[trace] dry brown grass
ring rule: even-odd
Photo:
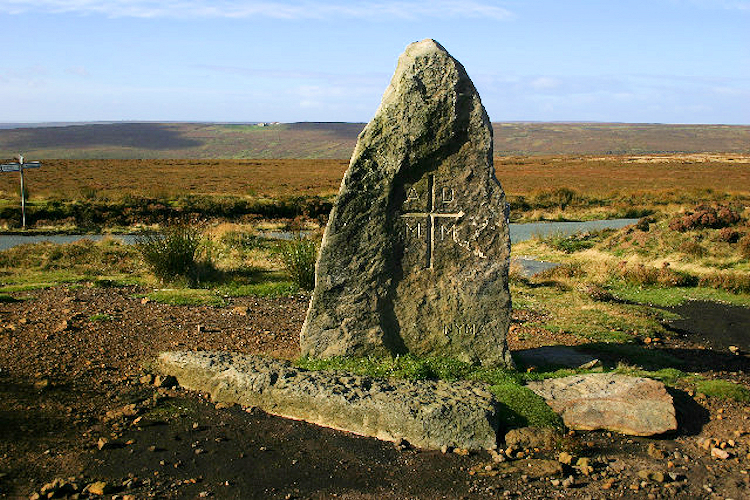
[[[706,189],[734,193],[750,193],[750,159],[744,162],[737,161],[738,155],[713,155],[707,159],[699,160],[690,156],[680,155],[668,156],[660,155],[647,162],[641,157],[620,156],[606,157],[511,157],[495,158],[496,175],[508,194],[527,195],[543,190],[566,187],[591,195],[609,195],[614,192],[639,194],[672,190],[689,191]]]
[[[27,178],[31,196],[76,199],[95,197],[115,197],[127,194],[156,197],[187,193],[266,196],[271,197],[329,195],[336,193],[348,164],[347,160],[47,160],[41,169],[28,171]],[[699,159],[685,155],[661,156],[646,162],[643,157],[621,156],[605,157],[504,157],[495,159],[496,175],[510,196],[527,196],[558,188],[570,188],[585,196],[609,197],[631,196],[634,203],[647,203],[661,197],[679,198],[682,193],[696,193],[708,189],[736,194],[750,195],[750,161],[738,161],[739,155],[714,155]],[[12,174],[0,175],[0,188],[7,198],[16,199],[19,179]]]
[[[27,171],[26,176],[32,197],[50,197],[68,199],[77,199],[97,197],[116,197],[128,194],[163,198],[178,194],[193,194],[252,195],[273,197],[330,195],[336,192],[348,163],[343,160],[47,160],[40,169]],[[5,197],[15,199],[18,188],[18,177],[12,174],[0,175],[0,189],[5,193]]]

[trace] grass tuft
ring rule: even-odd
[[[318,248],[317,242],[309,239],[304,239],[297,236],[291,240],[282,243],[280,247],[279,257],[294,283],[301,288],[307,290],[313,290],[315,282],[315,264],[317,256]]]
[[[723,380],[704,380],[696,382],[696,390],[708,396],[724,399],[732,399],[741,402],[750,402],[750,390],[742,385]]]
[[[204,289],[163,289],[146,294],[148,298],[156,302],[172,305],[203,306],[223,306],[227,303],[213,291]]]
[[[97,313],[99,314],[94,314],[89,317],[89,321],[96,322],[106,322],[114,320],[114,317],[108,314],[102,313]]]
[[[203,239],[199,229],[186,223],[177,223],[165,227],[159,231],[137,236],[135,247],[155,276],[164,283],[171,283],[182,279],[187,281],[190,286],[194,286],[201,281],[203,268],[202,263],[198,261],[200,247]]]

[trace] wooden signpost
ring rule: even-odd
[[[13,163],[0,164],[0,172],[13,172],[18,171],[20,174],[20,190],[22,214],[22,227],[26,228],[25,198],[24,175],[24,170],[31,168],[39,168],[42,164],[37,161],[24,163],[24,157],[20,154],[16,156],[17,162]]]

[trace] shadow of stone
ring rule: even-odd
[[[710,412],[694,401],[694,399],[684,392],[673,388],[667,387],[668,393],[672,396],[676,413],[678,429],[674,434],[679,435],[696,435],[700,433],[704,425],[710,421]]]
[[[709,301],[688,301],[680,305],[665,309],[677,314],[682,318],[666,322],[665,326],[673,331],[683,334],[717,349],[726,349],[731,345],[737,346],[746,352],[750,350],[750,338],[747,334],[747,327],[750,323],[750,308]]]
[[[750,358],[742,355],[735,355],[730,353],[719,352],[712,349],[665,348],[659,350],[681,361],[679,368],[684,371],[695,372],[719,370],[733,372],[750,372]]]

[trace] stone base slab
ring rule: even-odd
[[[223,352],[182,352],[162,352],[156,360],[156,368],[165,374],[175,376],[180,385],[188,389],[209,393],[215,402],[234,403],[257,407],[271,414],[305,421],[323,426],[394,442],[403,439],[415,446],[428,449],[439,449],[444,446],[474,450],[494,448],[497,443],[498,418],[495,398],[482,386],[468,382],[414,381],[383,379],[320,371],[308,371],[295,367],[289,362],[262,357]]]

